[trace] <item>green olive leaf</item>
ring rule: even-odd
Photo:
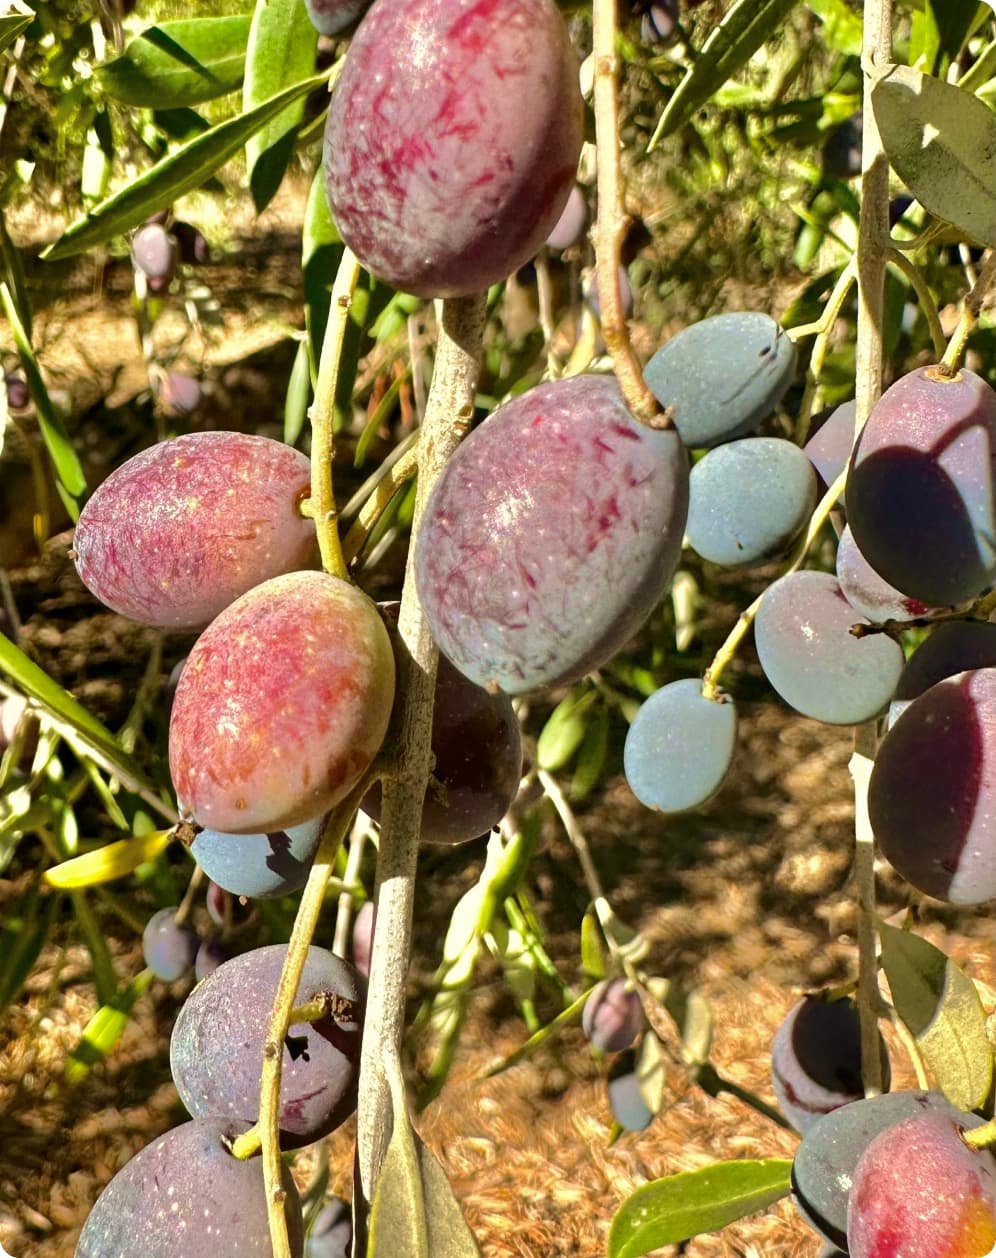
[[[747,63],[760,46],[778,30],[798,0],[737,0],[710,34],[697,58],[692,62],[662,113],[647,149],[651,152],[661,140],[676,131],[735,74]]]
[[[51,400],[31,345],[25,323],[18,308],[15,293],[6,283],[0,283],[0,303],[9,323],[12,335],[19,353],[21,365],[36,412],[40,431],[60,484],[68,496],[67,505],[74,520],[78,517],[79,509],[76,500],[86,492],[87,485],[83,469],[59,414]]]
[[[182,145],[69,227],[61,237],[43,251],[42,259],[52,260],[75,255],[139,225],[150,214],[203,184],[217,170],[239,152],[250,136],[283,111],[290,104],[324,84],[328,78],[328,73],[311,77],[284,90],[250,111],[215,126]]]
[[[886,68],[872,90],[873,110],[890,163],[911,192],[931,214],[951,224],[980,244],[996,246],[996,114],[970,92],[906,66],[892,65]]]
[[[880,923],[882,965],[888,979],[895,1009],[914,1037],[922,1057],[950,1102],[965,1111],[979,1107],[988,1095],[993,1079],[993,1051],[987,1037],[985,1014],[975,985],[946,955],[919,935]]]
[[[849,8],[845,0],[806,0],[807,6],[820,20],[822,25],[820,36],[827,47],[850,56],[860,56],[862,44],[862,23],[860,15]]]
[[[665,1245],[679,1243],[706,1231],[716,1231],[741,1218],[764,1209],[790,1192],[791,1161],[786,1159],[762,1159],[724,1162],[661,1179],[640,1187],[623,1202],[613,1219],[608,1241],[608,1258],[637,1258]]]
[[[911,65],[921,65],[931,73],[940,74],[958,57],[967,38],[979,24],[983,15],[978,0],[924,0],[923,6],[912,13],[908,59]]]
[[[285,397],[283,435],[284,442],[292,446],[296,444],[303,430],[307,417],[307,411],[311,396],[311,383],[308,348],[306,340],[302,339],[298,343]]]
[[[0,0],[0,52],[10,46],[29,25],[36,14],[19,0]]]
[[[568,762],[581,744],[587,727],[587,713],[599,697],[598,691],[582,684],[577,686],[555,707],[539,735],[537,742],[537,762],[540,768],[548,772],[555,772]]]
[[[122,55],[97,68],[95,75],[96,81],[107,95],[127,105],[165,110],[188,107],[235,91],[242,84],[250,29],[249,14],[165,21],[149,28],[128,44]]]
[[[457,1202],[442,1166],[411,1126],[406,1109],[399,1109],[402,1083],[392,1081],[392,1094],[395,1099],[393,1133],[375,1186],[370,1209],[367,1252],[368,1258],[395,1258],[402,1254],[409,1258],[480,1258],[480,1250]]]
[[[242,107],[247,112],[304,78],[314,70],[318,33],[308,16],[303,0],[257,0],[249,33]],[[283,178],[304,114],[304,98],[298,98],[251,135],[246,144],[250,189],[257,212],[261,212],[274,196]]]
[[[66,1067],[66,1076],[69,1083],[76,1084],[82,1081],[93,1067],[101,1062],[120,1040],[130,1018],[135,1002],[150,987],[153,975],[149,969],[140,972],[132,982],[122,989],[107,1003],[101,1006],[91,1018],[84,1029],[81,1039],[71,1052]]]

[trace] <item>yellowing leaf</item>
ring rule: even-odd
[[[976,987],[944,953],[914,933],[883,924],[879,926],[882,945],[882,961],[897,1012],[915,1038],[922,1057],[948,1099],[959,1108],[969,1110],[980,1106],[989,1092],[993,1077],[993,1051],[986,1034],[985,1015]]]
[[[394,1131],[374,1191],[370,1214],[367,1252],[371,1258],[397,1258],[402,1254],[409,1258],[480,1258],[480,1251],[441,1166],[411,1127],[406,1114],[396,1114]]]
[[[96,885],[125,876],[163,851],[170,841],[171,831],[162,830],[112,843],[68,860],[47,870],[44,878],[50,886],[64,890]]]

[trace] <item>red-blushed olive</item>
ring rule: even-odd
[[[179,802],[200,826],[230,834],[267,833],[298,825],[329,810],[356,786],[380,748],[390,718],[395,686],[395,667],[391,642],[374,602],[346,581],[322,572],[298,572],[277,577],[252,589],[221,613],[194,644],[178,684],[170,720],[169,749],[171,771]]]
[[[428,298],[473,294],[507,277],[536,254],[557,222],[574,181],[583,135],[583,114],[576,57],[562,16],[549,0],[376,0],[357,29],[333,93],[323,150],[326,185],[333,217],[345,241],[370,271],[393,286]]]
[[[989,1258],[996,1249],[996,1162],[990,1149],[972,1149],[960,1138],[964,1126],[956,1119],[938,1112],[924,1112],[890,1126],[870,1143],[856,1166],[848,1207],[847,1241],[850,1258]]]
[[[584,374],[536,386],[501,406],[462,442],[430,496],[415,546],[416,583],[436,644],[458,669],[480,685],[513,694],[567,683],[604,664],[643,623],[666,589],[677,563],[688,510],[688,460],[676,431],[642,426],[631,416],[613,376]]]
[[[264,437],[233,432],[217,431],[190,434],[152,446],[121,465],[97,489],[82,510],[75,534],[74,553],[79,576],[90,591],[111,609],[138,621],[167,628],[196,629],[203,627],[243,592],[271,577],[311,565],[316,551],[315,528],[298,508],[310,489],[310,465],[307,457],[285,444]]]

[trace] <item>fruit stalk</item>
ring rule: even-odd
[[[893,0],[867,0],[864,8],[862,60],[864,79],[861,199],[857,255],[858,273],[858,303],[856,361],[856,403],[855,432],[859,433],[882,390],[883,354],[884,285],[889,235],[889,166],[875,119],[871,96],[877,70],[892,60]],[[855,728],[852,774],[855,785],[855,874],[857,885],[859,969],[858,997],[861,1031],[862,1076],[867,1096],[880,1094],[883,1084],[877,1022],[880,1000],[877,977],[874,866],[874,841],[867,815],[867,783],[875,748],[875,727],[870,723]]]
[[[960,367],[968,339],[977,325],[986,296],[996,279],[996,248],[989,248],[984,255],[974,284],[966,297],[958,325],[941,360],[942,364],[955,372]]]
[[[324,339],[314,401],[311,409],[312,437],[311,465],[312,471],[311,494],[311,511],[317,532],[323,569],[333,575],[349,579],[338,533],[338,519],[332,485],[333,423],[334,405],[339,367],[352,296],[360,271],[359,263],[349,249],[345,247],[332,289],[329,318]]]
[[[359,1184],[355,1199],[369,1208],[394,1121],[407,1122],[407,1115],[395,1114],[390,1079],[400,1077],[400,1054],[405,1012],[405,989],[411,951],[413,897],[422,803],[429,777],[433,698],[438,657],[416,590],[412,564],[424,501],[471,423],[485,316],[485,294],[446,300],[442,305],[436,361],[418,447],[419,476],[411,543],[398,624],[399,680],[393,760],[384,779],[381,831],[374,897],[377,925],[374,935],[360,1069],[357,1145]]]

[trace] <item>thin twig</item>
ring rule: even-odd
[[[348,565],[356,559],[369,537],[374,527],[400,488],[410,480],[419,469],[418,445],[414,445],[391,466],[386,475],[382,477],[364,503],[343,541],[342,550],[345,561]]]
[[[264,1048],[261,1074],[259,1119],[254,1128],[233,1140],[232,1151],[236,1157],[248,1158],[261,1148],[266,1201],[273,1258],[291,1258],[286,1219],[283,1203],[286,1195],[282,1185],[282,1168],[279,1143],[279,1099],[282,1071],[283,1048],[294,1002],[309,947],[313,938],[339,846],[370,781],[368,775],[333,812],[326,826],[297,911],[273,1005]]]
[[[348,887],[359,884],[359,874],[364,848],[371,823],[364,813],[358,812],[354,821],[349,840],[349,847],[344,877],[344,881]],[[345,890],[339,894],[332,949],[335,955],[345,957],[348,949],[354,897],[351,891]]]
[[[969,336],[976,328],[987,293],[996,279],[996,248],[991,247],[986,252],[981,262],[975,283],[966,297],[958,325],[941,359],[943,365],[950,368],[952,372],[957,371],[961,364]]]
[[[622,246],[629,222],[624,203],[619,136],[619,114],[616,78],[618,63],[615,47],[615,0],[593,0],[594,102],[597,160],[597,215],[594,236],[601,329],[624,398],[635,419],[654,428],[668,428],[672,424],[662,413],[660,404],[644,381],[641,367],[632,346],[624,318],[619,276]]]
[[[890,245],[886,251],[887,260],[904,274],[914,289],[921,309],[927,321],[935,354],[940,360],[945,351],[946,341],[934,298],[918,267],[900,251]]]
[[[310,513],[315,521],[323,567],[326,572],[345,578],[349,575],[339,540],[337,515],[332,483],[332,465],[334,454],[334,405],[342,352],[352,296],[360,273],[360,265],[350,250],[345,247],[332,289],[329,318],[324,338],[314,400],[310,412],[312,428]]]
[[[719,698],[718,684],[724,671],[734,657],[741,642],[753,624],[763,598],[763,592],[740,614],[736,623],[713,658],[703,677],[702,695],[713,702]],[[797,543],[782,576],[797,571],[803,564],[812,546],[837,503],[846,481],[846,468],[828,489],[814,511],[804,533]]]

